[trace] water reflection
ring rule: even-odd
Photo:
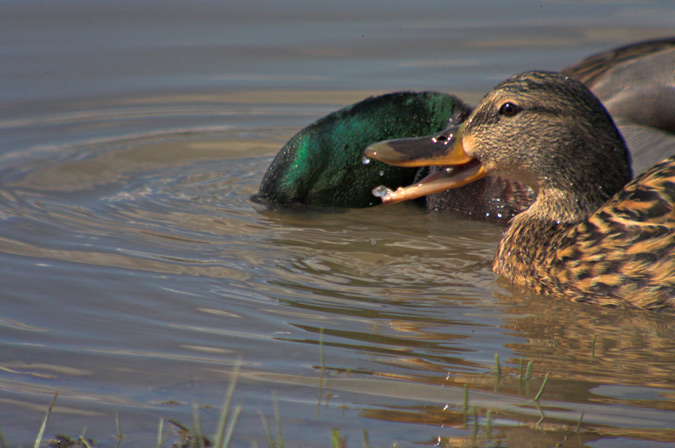
[[[548,446],[552,443],[576,446],[611,437],[667,442],[675,440],[675,431],[668,429],[673,413],[672,328],[662,317],[614,310],[579,309],[579,305],[544,301],[540,298],[516,299],[516,308],[508,308],[503,327],[513,336],[524,342],[504,344],[513,350],[510,357],[501,361],[499,374],[496,365],[486,371],[486,364],[468,361],[476,343],[456,330],[467,325],[480,332],[484,325],[458,320],[419,320],[369,311],[359,313],[350,308],[322,307],[325,312],[350,315],[355,319],[366,316],[371,324],[366,332],[354,332],[333,328],[298,326],[315,337],[283,340],[317,344],[319,331],[326,339],[323,345],[362,353],[380,368],[356,369],[327,362],[325,368],[332,372],[327,381],[331,393],[346,390],[360,394],[360,402],[369,402],[369,396],[380,395],[396,399],[395,404],[361,408],[360,416],[384,421],[439,426],[445,429],[430,436],[430,441],[439,441],[441,446],[471,446],[485,440],[491,424],[490,440],[498,439],[509,446]],[[525,378],[526,365],[530,360],[534,366],[532,379]],[[442,437],[452,428],[465,435]],[[547,379],[539,400],[533,401],[543,384],[544,375]],[[468,388],[468,406],[462,396],[464,387]],[[364,375],[374,380],[358,380]],[[309,379],[298,381],[307,384]]]
[[[589,307],[576,307],[568,303],[538,298],[520,299],[516,307],[510,310],[517,316],[506,318],[505,327],[527,339],[528,343],[508,345],[520,356],[538,359],[544,369],[551,368],[564,372],[567,379],[582,382],[591,381],[601,384],[645,385],[661,388],[674,384],[675,374],[671,367],[675,359],[675,329],[668,317],[646,313],[636,313],[612,309]]]

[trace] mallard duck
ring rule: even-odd
[[[363,150],[370,144],[381,140],[424,135],[441,131],[450,124],[461,123],[471,112],[470,108],[455,96],[433,92],[396,92],[367,99],[332,113],[304,128],[290,139],[277,155],[267,170],[259,188],[259,197],[269,203],[285,206],[302,205],[329,207],[367,207],[380,203],[369,193],[372,188],[381,183],[405,185],[414,181],[417,170],[390,166],[376,161],[368,164],[361,163]]]
[[[257,197],[269,204],[284,206],[300,204],[327,207],[368,207],[378,203],[368,192],[379,184],[394,186],[408,185],[434,171],[436,167],[410,168],[394,168],[375,161],[366,166],[361,163],[362,152],[367,146],[380,140],[428,135],[463,121],[472,109],[452,95],[430,92],[398,92],[368,99],[335,112],[313,123],[294,136],[281,150],[266,172]],[[634,171],[638,173],[675,151],[675,101],[663,101],[667,93],[672,97],[675,68],[675,38],[635,44],[593,56],[565,69],[565,73],[578,77],[595,91],[613,114],[631,149]],[[528,206],[533,200],[534,192],[527,186],[508,179],[489,177],[459,189],[430,195],[417,200],[429,209],[453,212],[478,219],[494,220],[505,223]]]
[[[406,200],[438,188],[447,189],[467,184],[488,176],[499,176],[529,185],[536,194],[533,204],[512,219],[497,249],[493,269],[496,274],[535,293],[566,298],[574,301],[675,312],[675,157],[667,158],[631,181],[630,154],[613,120],[602,104],[584,84],[565,74],[533,71],[514,76],[501,83],[485,96],[463,125],[428,138],[396,140],[371,145],[364,153],[367,157],[402,166],[453,166],[416,185],[383,195],[383,202]]]

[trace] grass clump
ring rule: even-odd
[[[240,404],[232,408],[232,401],[236,385],[240,372],[240,361],[238,361],[235,366],[234,372],[231,380],[221,408],[221,412],[219,416],[217,430],[212,440],[203,433],[201,426],[201,420],[199,414],[199,406],[193,405],[193,428],[191,429],[172,419],[168,420],[181,431],[181,441],[178,446],[181,448],[229,448],[232,438],[242,407]],[[157,443],[157,448],[161,448],[166,439],[162,437],[163,429],[163,419],[161,419],[158,430]]]

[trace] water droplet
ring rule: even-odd
[[[393,193],[393,191],[387,187],[383,185],[380,185],[372,190],[372,194],[376,197],[383,198],[387,196],[392,193]]]
[[[364,155],[362,159],[362,163],[365,165],[368,165],[370,162],[372,160]]]

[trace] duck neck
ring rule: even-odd
[[[603,204],[606,198],[586,195],[577,195],[573,192],[552,188],[540,189],[534,203],[525,211],[514,218],[499,245],[493,265],[494,272],[516,284],[529,287],[540,293],[545,292],[542,280],[550,276],[550,271],[555,252],[561,248],[564,234],[570,229],[586,219]]]

